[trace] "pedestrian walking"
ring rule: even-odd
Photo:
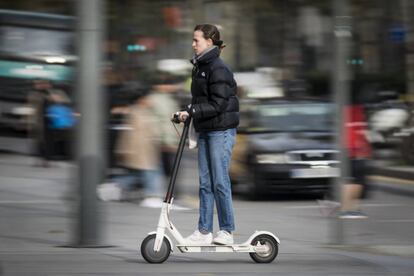
[[[367,163],[371,155],[371,148],[366,136],[367,132],[367,123],[365,119],[363,107],[361,104],[354,104],[346,107],[345,112],[346,151],[349,161],[349,170],[342,193],[342,198],[341,211],[339,217],[345,219],[364,218],[368,217],[360,210],[360,201],[368,189],[366,177],[368,167]]]
[[[126,198],[126,193],[137,188],[143,187],[144,198],[139,205],[145,207],[160,208],[162,204],[161,196],[163,192],[163,180],[160,165],[159,138],[158,129],[149,98],[147,89],[139,89],[136,94],[134,103],[129,108],[126,123],[128,129],[122,131],[119,138],[116,143],[116,150],[115,154],[118,159],[118,163],[127,170],[127,173],[112,178],[109,183],[105,183],[98,187],[98,196],[101,200],[108,201],[118,201]]]
[[[174,94],[178,92],[181,86],[176,82],[176,78],[170,74],[163,72],[155,72],[152,81],[152,91],[149,97],[152,104],[157,126],[159,130],[161,158],[162,168],[165,176],[170,178],[172,171],[176,152],[179,139],[176,131],[173,127],[169,118],[170,114],[179,109],[179,106],[176,99],[174,98]]]

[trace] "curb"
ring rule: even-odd
[[[405,196],[414,196],[414,181],[412,180],[407,180],[399,178],[395,178],[378,175],[371,175],[367,177],[369,178],[368,179],[373,181],[369,183],[370,186],[378,189],[397,194]]]
[[[408,166],[390,166],[384,165],[369,166],[370,173],[367,179],[374,180],[369,184],[373,187],[386,191],[402,195],[409,196],[414,196],[414,167]]]
[[[370,169],[372,175],[378,175],[393,178],[395,178],[407,180],[413,180],[414,182],[414,167],[408,166],[389,166],[383,165],[385,166],[371,166]]]

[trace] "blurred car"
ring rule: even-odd
[[[313,100],[268,100],[262,101],[253,101],[241,102],[241,123],[238,129],[237,139],[233,154],[230,172],[234,190],[244,192],[250,199],[256,199],[266,194],[285,193],[313,193],[322,194],[328,192],[332,178],[339,176],[339,170],[337,166],[338,152],[334,147],[333,137],[334,133],[334,107],[331,103]]]

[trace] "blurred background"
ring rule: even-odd
[[[174,95],[180,105],[188,103],[191,66],[187,60],[192,57],[191,38],[194,25],[200,22],[209,22],[219,25],[224,39],[229,46],[221,56],[233,69],[239,84],[241,98],[269,98],[293,96],[306,96],[332,99],[332,71],[334,47],[332,41],[333,12],[331,1],[260,1],[254,3],[226,1],[106,1],[104,40],[101,45],[104,52],[103,75],[103,95],[107,97],[108,108],[128,103],[128,93],[122,87],[128,82],[145,82],[162,72],[166,75],[166,80],[180,85]],[[399,158],[407,164],[413,163],[412,153],[408,150],[410,130],[411,69],[411,55],[409,1],[349,1],[352,17],[352,35],[347,63],[351,72],[351,92],[358,95],[367,106],[372,142],[382,146],[397,143]],[[76,25],[75,4],[71,1],[1,1],[1,51],[2,55],[1,86],[1,114],[0,121],[4,135],[24,136],[33,124],[27,116],[34,111],[27,104],[28,95],[36,81],[45,80],[54,88],[63,90],[72,101],[74,97],[74,83],[77,57],[75,29]]]
[[[217,25],[226,44],[221,57],[232,69],[238,85],[241,118],[230,171],[237,217],[240,224],[240,240],[256,224],[273,229],[294,253],[299,246],[298,236],[312,245],[347,244],[372,253],[408,257],[414,256],[413,208],[414,125],[413,114],[414,88],[414,2],[406,0],[326,1],[291,0],[258,0],[254,1],[206,0],[147,1],[119,0],[98,1],[102,12],[97,31],[103,35],[96,50],[102,54],[97,70],[100,74],[95,85],[99,92],[97,106],[83,95],[90,93],[81,84],[83,70],[79,52],[87,35],[81,35],[79,12],[82,1],[24,0],[0,0],[0,215],[4,222],[0,228],[6,251],[30,247],[34,250],[45,247],[27,239],[18,246],[11,240],[33,235],[39,239],[48,234],[46,245],[64,243],[83,245],[114,244],[123,248],[134,248],[131,244],[155,227],[158,208],[167,184],[182,127],[171,124],[170,115],[190,103],[192,36],[195,24],[208,23]],[[198,209],[197,151],[187,149],[184,154],[176,191],[178,219],[188,233],[193,227]],[[82,172],[82,153],[80,144],[88,140],[78,128],[89,111],[99,113],[96,129],[99,139],[97,182],[86,184]],[[366,166],[360,174],[366,177],[356,195],[340,186],[353,181],[343,176],[351,169],[343,162],[348,156],[343,152],[350,147],[359,148],[353,159],[364,159]],[[160,180],[158,192],[149,196],[145,181],[135,171],[156,171]],[[345,193],[352,193],[354,217],[366,220],[342,220]],[[35,208],[52,209],[64,216],[51,217]],[[42,217],[42,226],[32,227],[36,217]],[[344,2],[347,9],[335,8],[334,2]],[[256,212],[264,212],[252,223],[250,219]],[[138,228],[139,235],[131,236],[129,230]],[[75,230],[77,224],[84,225],[85,232]],[[97,204],[83,205],[86,195],[88,203],[98,200]],[[302,233],[299,229],[306,225],[310,232]],[[95,226],[87,225],[91,215]],[[91,185],[87,192],[81,185]],[[93,212],[85,217],[85,209]]]

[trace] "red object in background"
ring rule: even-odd
[[[152,51],[156,49],[159,44],[159,42],[157,38],[151,37],[142,37],[138,39],[137,38],[136,44],[139,45],[145,46],[146,50],[148,51]]]
[[[348,150],[349,158],[369,158],[371,155],[371,147],[368,140],[366,136],[367,124],[362,105],[351,105],[346,107],[345,106],[344,119],[345,123],[346,143],[346,147]]]
[[[182,26],[182,13],[180,8],[175,6],[170,6],[172,7],[164,7],[162,10],[162,11],[164,18],[165,23],[168,27],[175,28]]]

